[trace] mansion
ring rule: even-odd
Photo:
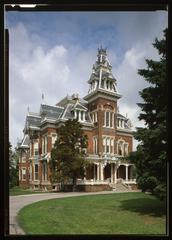
[[[36,190],[59,190],[60,183],[51,183],[50,179],[51,173],[49,162],[51,158],[51,151],[54,146],[58,133],[58,128],[69,119],[77,119],[82,125],[84,132],[88,138],[88,146],[86,152],[86,158],[91,164],[86,168],[85,177],[77,180],[77,185],[79,190],[90,191],[97,191],[115,189],[119,186],[132,189],[137,185],[133,175],[135,167],[124,158],[131,152],[133,147],[133,134],[131,122],[127,117],[119,113],[118,101],[122,96],[117,89],[117,81],[112,73],[112,68],[107,57],[106,49],[99,48],[96,61],[93,65],[92,71],[89,81],[88,79],[89,89],[88,94],[82,98],[77,94],[69,95],[65,97],[54,106],[41,103],[39,113],[28,112],[25,123],[23,140],[18,144],[19,158],[19,183],[21,187],[29,187]],[[70,186],[70,180],[66,185]]]

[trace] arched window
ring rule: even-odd
[[[106,127],[109,127],[110,125],[110,112],[106,112]]]
[[[123,141],[119,141],[121,142],[118,142],[118,154],[121,156],[123,156],[123,148],[124,146]]]

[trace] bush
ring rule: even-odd
[[[137,179],[138,184],[139,188],[140,188],[144,191],[148,190],[152,192],[153,192],[153,189],[157,186],[158,182],[157,178],[153,176],[148,176],[148,175],[146,172],[145,174]]]
[[[166,197],[166,192],[167,188],[166,190],[166,184],[160,184],[154,188],[153,194],[159,198],[160,200],[164,200]]]

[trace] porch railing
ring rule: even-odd
[[[136,184],[136,179],[127,179],[129,180],[122,179],[122,183],[127,184]]]

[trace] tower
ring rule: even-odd
[[[114,144],[116,136],[117,105],[117,101],[122,95],[118,93],[116,80],[112,73],[112,68],[107,57],[107,53],[105,48],[98,48],[97,60],[93,66],[91,75],[88,81],[89,85],[89,89],[88,93],[84,98],[88,103],[88,107],[91,116],[94,123],[93,136],[93,148],[95,154],[103,155],[104,153],[108,154],[109,153],[116,152],[115,148],[115,144]]]

